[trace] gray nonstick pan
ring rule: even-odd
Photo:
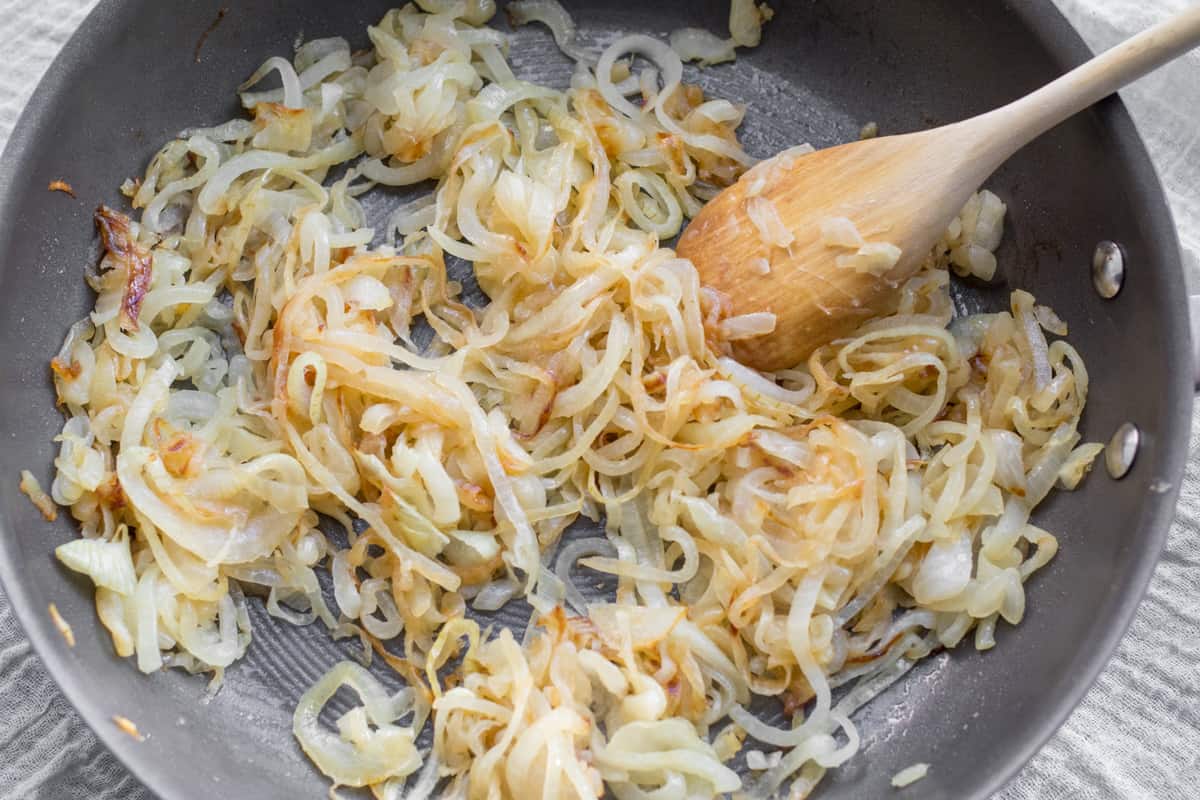
[[[52,549],[75,535],[68,514],[47,524],[17,489],[19,471],[29,469],[49,486],[54,436],[61,427],[47,365],[70,325],[93,306],[82,272],[100,255],[90,216],[99,203],[125,207],[116,187],[141,171],[160,144],[185,127],[218,123],[238,115],[234,88],[271,55],[290,55],[296,37],[345,36],[358,48],[388,2],[104,0],[66,47],[26,108],[0,164],[0,577],[23,624],[49,670],[89,724],[144,784],[164,799],[326,797],[327,783],[303,756],[290,733],[298,696],[346,652],[319,626],[292,628],[252,603],[255,642],[215,697],[206,700],[204,678],[172,670],[145,676],[114,655],[107,635],[96,622],[91,583],[56,564]],[[1010,204],[1007,229],[1000,253],[1003,279],[994,286],[956,286],[956,302],[964,309],[1001,309],[1013,287],[1028,289],[1065,319],[1090,372],[1092,389],[1082,429],[1088,440],[1105,441],[1127,422],[1140,432],[1136,459],[1125,478],[1114,481],[1101,466],[1074,493],[1056,493],[1037,511],[1036,523],[1058,534],[1062,551],[1029,585],[1029,611],[1021,625],[999,631],[996,649],[982,654],[967,646],[931,657],[859,714],[862,754],[828,776],[816,795],[822,799],[891,797],[890,776],[917,761],[933,764],[928,777],[900,796],[983,799],[1004,783],[1062,723],[1102,668],[1133,615],[1159,554],[1173,512],[1187,445],[1194,376],[1187,299],[1172,220],[1151,162],[1122,103],[1111,97],[1028,146],[987,183]],[[687,74],[711,93],[749,106],[742,137],[752,155],[765,156],[802,141],[821,147],[853,139],[868,120],[887,133],[921,129],[968,117],[1023,95],[1090,56],[1083,42],[1050,3],[1021,0],[780,0],[760,46],[729,64]],[[567,1],[585,41],[619,32],[664,34],[685,24],[723,31],[729,9],[726,0],[637,2]],[[544,27],[514,31],[511,57],[518,75],[562,86],[571,72]],[[1093,282],[1093,256],[1101,242],[1117,243],[1124,266],[1123,289],[1105,300]],[[68,649],[46,611],[52,601],[73,624],[77,645]],[[137,742],[113,725],[113,714],[132,718],[146,738]],[[56,178],[70,182],[79,200],[46,189]]]

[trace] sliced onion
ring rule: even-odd
[[[926,763],[915,763],[896,773],[891,780],[891,785],[896,788],[904,788],[924,778],[928,773],[929,765]]]
[[[520,586],[516,582],[508,580],[490,582],[473,598],[471,605],[475,610],[487,612],[496,611],[504,606],[519,592]]]
[[[745,202],[745,212],[757,231],[760,241],[769,248],[774,247],[786,248],[794,241],[795,237],[787,228],[782,220],[774,203],[767,198],[760,195],[752,197]]]
[[[1033,310],[1033,297],[1027,293],[1019,290],[1013,293],[1013,313],[1020,323],[1030,354],[1035,388],[1039,391],[1048,385],[1052,377],[1052,371],[1049,363],[1047,342]]]
[[[389,778],[402,777],[415,772],[420,765],[420,757],[414,743],[413,730],[392,725],[396,715],[394,703],[378,681],[358,664],[344,661],[335,666],[301,697],[294,714],[293,733],[304,751],[320,770],[337,784],[358,787],[379,783]],[[324,728],[319,721],[321,710],[341,687],[351,688],[364,703],[358,710],[376,727],[370,731],[364,726],[345,726],[337,733]]]
[[[707,793],[716,794],[735,791],[741,787],[741,782],[736,773],[720,763],[711,747],[696,736],[694,728],[680,718],[648,722],[632,722],[611,733],[607,744],[595,757],[601,772],[618,785],[627,781],[629,774],[663,774],[663,783],[673,783],[668,776],[672,774],[704,782]]]
[[[1045,330],[1058,336],[1068,336],[1068,326],[1052,309],[1047,306],[1041,305],[1036,305],[1033,310],[1034,315],[1041,327]]]
[[[1002,239],[1006,206],[996,195],[986,189],[979,192],[980,206],[974,228],[971,233],[971,242],[992,253],[996,250]]]
[[[806,401],[812,394],[814,388],[809,377],[807,386],[803,389],[793,390],[786,389],[764,375],[743,365],[731,358],[723,356],[717,360],[722,374],[758,395],[780,402],[798,405]],[[760,325],[765,328],[766,324],[765,319]]]
[[[596,68],[597,83],[602,95],[611,107],[633,119],[639,118],[642,112],[634,106],[617,90],[612,81],[612,69],[618,58],[632,54],[641,55],[651,60],[657,67],[662,77],[663,87],[659,97],[668,96],[682,81],[682,61],[666,43],[642,34],[633,34],[619,38],[602,53]]]
[[[55,555],[63,564],[75,571],[87,575],[97,586],[106,588],[120,595],[132,596],[137,586],[137,581],[127,539],[123,537],[109,541],[100,539],[76,539],[55,548]]]
[[[820,221],[820,235],[822,244],[828,247],[839,247],[856,249],[862,246],[865,242],[854,223],[846,217],[826,217]]]
[[[729,24],[731,38],[738,46],[747,47],[755,47],[759,45],[763,23],[771,18],[772,13],[765,3],[761,6],[757,5],[755,0],[731,0]]]
[[[835,263],[837,267],[875,275],[883,275],[890,271],[898,262],[902,254],[901,249],[888,242],[869,242],[859,247],[854,254],[837,256]]]
[[[971,579],[973,563],[970,537],[964,533],[945,539],[938,539],[931,544],[913,580],[914,597],[923,605],[929,605],[954,597],[966,588]]]
[[[355,138],[346,138],[308,156],[295,157],[280,153],[264,151],[250,151],[234,157],[223,164],[204,186],[196,200],[198,207],[207,214],[223,214],[227,207],[227,201],[224,196],[232,183],[245,173],[254,171],[285,168],[301,172],[346,161],[361,152],[361,146]]]
[[[282,89],[283,103],[287,108],[300,109],[304,106],[302,91],[299,77],[291,63],[280,57],[271,57],[243,83],[238,88],[240,92],[256,84],[272,71],[278,71],[283,85]],[[264,100],[269,94],[261,93],[256,95],[252,94],[243,95],[243,104],[249,108]],[[277,95],[273,91],[269,96],[273,97]]]
[[[1027,483],[1023,458],[1023,443],[1017,435],[1009,431],[991,430],[988,434],[996,455],[996,463],[994,481],[1001,487],[1019,496],[1025,496]]]
[[[672,32],[669,39],[671,47],[683,62],[695,61],[704,66],[736,60],[735,44],[732,39],[723,39],[704,29],[692,28],[682,28]]]
[[[578,62],[591,64],[595,61],[581,48],[575,43],[576,27],[570,15],[557,0],[516,0],[505,7],[512,25],[517,26],[538,22],[549,28],[558,47],[564,54]]]
[[[777,316],[771,312],[754,312],[737,316],[729,317],[721,322],[721,331],[723,338],[729,341],[735,341],[753,338],[771,333],[776,328]]]

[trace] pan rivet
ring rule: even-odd
[[[1116,296],[1122,288],[1124,276],[1124,259],[1122,251],[1119,245],[1111,241],[1106,240],[1100,242],[1096,247],[1092,261],[1092,278],[1096,290],[1102,298],[1110,299]]]
[[[1128,473],[1136,457],[1140,443],[1140,432],[1136,425],[1127,422],[1121,425],[1114,434],[1105,450],[1105,463],[1110,476],[1114,479],[1121,479]]]

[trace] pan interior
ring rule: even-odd
[[[233,6],[197,51],[197,40],[217,15],[218,3],[200,2],[167,9],[149,0],[104,3],[56,64],[13,137],[0,182],[0,337],[0,382],[8,393],[0,411],[0,493],[6,585],[35,643],[69,696],[142,780],[166,798],[199,798],[223,789],[244,797],[323,796],[326,785],[291,738],[291,712],[301,692],[350,651],[317,626],[294,628],[252,604],[255,642],[216,696],[206,700],[204,679],[171,672],[145,677],[116,657],[95,619],[88,584],[54,564],[52,549],[75,534],[66,518],[49,527],[16,491],[17,471],[29,467],[48,485],[58,418],[45,366],[69,325],[92,307],[81,272],[97,258],[89,215],[100,201],[120,207],[117,185],[141,171],[157,146],[186,126],[215,123],[236,116],[234,87],[268,57],[289,53],[296,36],[345,35],[357,47],[388,5],[252,0]],[[1012,288],[1026,288],[1063,317],[1092,374],[1093,393],[1083,430],[1088,440],[1103,440],[1124,420],[1140,424],[1146,442],[1133,473],[1119,484],[1095,473],[1074,494],[1055,494],[1034,519],[1060,537],[1061,553],[1030,585],[1030,610],[1021,627],[999,631],[997,649],[984,655],[969,649],[934,656],[858,716],[864,739],[861,755],[829,776],[821,798],[882,797],[894,772],[919,760],[933,765],[919,792],[927,798],[983,797],[1023,761],[1052,730],[1094,676],[1144,588],[1174,495],[1151,492],[1149,487],[1177,483],[1185,442],[1188,362],[1181,276],[1169,219],[1149,163],[1121,106],[1111,100],[1037,141],[987,183],[1010,205],[997,282],[990,286],[956,284],[956,301],[963,310],[1002,309]],[[1018,12],[1001,3],[828,1],[780,4],[758,50],[742,51],[736,64],[684,71],[686,80],[749,108],[741,134],[749,152],[762,157],[803,141],[821,147],[855,139],[862,125],[873,120],[884,134],[920,129],[969,116],[1028,92],[1082,56],[1081,46],[1055,11]],[[652,4],[569,2],[585,43],[603,44],[626,32],[666,33],[685,24],[724,32],[727,4],[662,0]],[[571,68],[542,27],[513,33],[511,59],[519,78],[565,87]],[[1132,269],[1123,294],[1107,303],[1093,293],[1087,266],[1099,239],[1121,241]],[[43,611],[52,600],[74,625],[79,646],[67,651]],[[377,190],[367,207],[376,222],[413,193]],[[107,720],[115,713],[134,719],[149,738],[138,744],[114,734]],[[44,191],[55,177],[72,182],[80,201]],[[497,615],[504,623],[523,627],[528,610],[515,604]]]

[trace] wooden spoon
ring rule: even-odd
[[[707,204],[679,239],[678,252],[696,265],[702,282],[727,296],[734,314],[773,312],[777,320],[773,332],[734,342],[734,356],[753,367],[767,371],[797,365],[817,347],[850,333],[867,318],[893,312],[900,284],[917,269],[974,191],[997,167],[1033,138],[1144,74],[1200,44],[1200,6],[1195,6],[1115,47],[1022,99],[968,120],[922,132],[859,141],[803,155],[782,154],[757,165]],[[863,272],[853,266],[856,259],[837,259],[856,250],[827,245],[821,226],[838,217],[848,218],[865,240],[898,246],[899,258],[889,269],[886,257]]]

